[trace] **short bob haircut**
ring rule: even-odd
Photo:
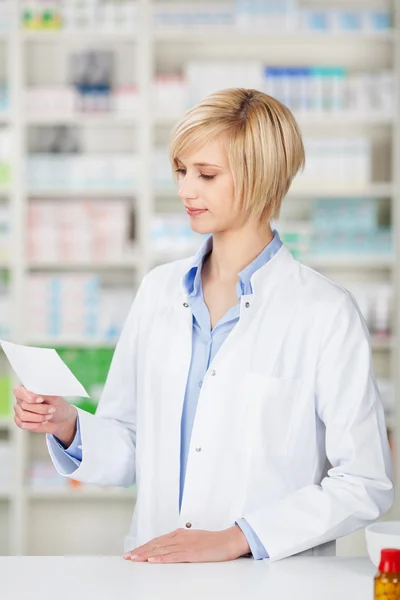
[[[215,92],[187,111],[180,121],[175,125],[170,144],[170,162],[174,173],[179,164],[179,160],[197,150],[208,141],[221,135],[225,145],[228,161],[234,182],[235,198],[247,218],[255,218],[265,222],[279,216],[282,201],[288,191],[294,177],[305,164],[304,148],[300,131],[295,119],[290,110],[277,100],[272,97],[254,89],[232,88]]]

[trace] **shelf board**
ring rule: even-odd
[[[67,125],[77,125],[85,127],[121,127],[123,126],[136,127],[140,122],[137,116],[127,116],[104,112],[100,114],[81,114],[71,115],[29,116],[26,120],[26,124],[32,126],[44,126]],[[1,122],[1,115],[0,117],[0,124]]]
[[[170,28],[156,28],[154,35],[155,41],[166,41],[178,43],[196,43],[203,42],[208,44],[218,42],[219,44],[247,42],[251,44],[258,44],[267,45],[273,43],[283,43],[302,44],[314,43],[327,45],[331,44],[346,43],[354,44],[358,42],[394,42],[398,36],[398,31],[394,29],[388,31],[374,32],[323,32],[275,31],[240,30],[239,28],[195,28]]]
[[[48,338],[41,338],[28,341],[28,345],[38,347],[51,347],[55,348],[59,347],[74,348],[109,348],[114,349],[118,340],[110,341],[111,340],[97,339],[76,338],[74,339],[52,338]]]
[[[395,336],[390,336],[389,338],[385,339],[378,336],[372,335],[371,336],[371,346],[373,350],[378,350],[387,351],[391,350],[395,348],[396,344]]]
[[[0,418],[0,431],[6,431],[11,430],[12,427],[14,423],[11,416],[8,417],[2,416]]]
[[[33,190],[28,190],[26,193],[28,197],[33,198],[50,198],[48,199],[57,198],[84,198],[82,199],[91,198],[114,198],[135,197],[140,193],[137,188],[135,189],[117,189],[113,190],[109,189],[55,189]]]
[[[79,30],[75,31],[55,30],[46,31],[34,30],[23,30],[21,33],[22,40],[26,42],[76,42],[97,40],[101,41],[124,42],[129,42],[136,43],[138,38],[137,32],[126,32],[116,31],[112,32],[91,30]]]
[[[365,256],[347,255],[334,255],[332,256],[303,257],[299,260],[304,264],[313,268],[325,268],[374,269],[392,269],[394,265],[395,261],[394,257]]]
[[[101,489],[86,489],[82,490],[78,488],[76,489],[70,488],[64,489],[50,488],[27,489],[27,497],[32,500],[104,500],[108,501],[113,500],[134,500],[136,496],[136,492],[129,491]]]
[[[395,115],[385,114],[368,114],[352,113],[344,111],[330,112],[309,112],[297,113],[294,110],[293,113],[300,126],[318,125],[329,126],[337,126],[344,125],[348,126],[355,125],[393,125],[396,119]],[[182,115],[168,117],[162,116],[155,117],[152,121],[152,126],[160,128],[172,128]]]
[[[28,264],[28,269],[32,271],[89,271],[93,270],[97,271],[110,270],[129,270],[137,268],[139,261],[138,255],[136,255],[125,259],[104,261],[87,261],[83,262],[71,261],[30,261]]]
[[[386,414],[385,416],[387,428],[392,430],[392,431],[396,430],[396,415],[394,414]]]

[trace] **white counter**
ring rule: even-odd
[[[256,561],[246,558],[226,563],[158,565],[147,563],[132,563],[120,557],[0,557],[0,600],[105,600],[125,599],[144,600],[276,600],[316,600],[320,598],[327,600],[372,600],[375,569],[369,559],[361,558],[317,557],[313,558],[300,557],[287,559],[270,564],[266,561]]]

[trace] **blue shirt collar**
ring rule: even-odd
[[[239,297],[244,294],[252,294],[251,281],[251,277],[257,270],[268,262],[278,251],[283,246],[278,231],[273,229],[273,239],[252,262],[248,265],[238,274],[239,278],[237,289]],[[183,278],[183,284],[188,296],[195,296],[200,292],[201,276],[201,269],[206,256],[212,251],[212,235],[210,235],[200,248],[194,257],[192,265]]]

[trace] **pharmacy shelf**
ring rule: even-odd
[[[98,500],[104,501],[125,500],[129,500],[131,503],[136,497],[136,493],[132,491],[128,491],[115,489],[89,489],[69,488],[65,489],[53,488],[49,487],[49,488],[26,489],[26,494],[29,499],[37,501],[42,500]]]
[[[344,47],[346,65],[355,70],[361,62],[366,69],[392,68],[400,84],[400,37],[397,29],[388,32],[335,34],[242,31],[223,29],[211,31],[189,30],[156,30],[151,17],[156,0],[138,0],[144,21],[138,32],[60,31],[15,31],[12,37],[0,34],[0,43],[9,42],[10,48],[4,48],[12,95],[16,102],[16,114],[0,116],[0,125],[8,125],[15,129],[15,174],[13,191],[0,190],[0,197],[8,198],[12,212],[11,272],[14,340],[23,343],[38,346],[82,348],[105,347],[114,348],[116,343],[99,339],[38,339],[30,341],[23,327],[27,278],[34,271],[57,271],[98,270],[107,273],[109,269],[115,270],[115,262],[91,263],[31,261],[25,256],[26,232],[26,216],[29,200],[37,198],[59,199],[120,198],[136,200],[138,237],[141,241],[140,253],[128,261],[117,261],[121,269],[140,268],[138,279],[156,262],[165,262],[193,254],[197,248],[187,248],[182,252],[159,252],[152,248],[148,230],[155,210],[154,199],[159,209],[163,199],[171,199],[171,204],[182,204],[173,185],[157,189],[151,167],[151,155],[166,132],[154,128],[171,127],[181,115],[176,118],[153,115],[151,111],[154,73],[178,73],[185,64],[186,56],[194,60],[204,60],[211,55],[211,45],[217,46],[219,58],[228,60],[250,55],[265,64],[270,47],[274,56],[280,56],[281,46],[286,46],[282,60],[287,64],[303,64],[305,54],[313,61],[321,47],[321,63],[337,65],[339,46]],[[59,125],[106,128],[121,127],[137,128],[137,150],[143,166],[140,188],[118,189],[59,189],[26,189],[24,184],[28,155],[28,127]],[[122,77],[137,82],[141,115],[88,114],[70,115],[60,114],[27,116],[23,110],[26,87],[36,79],[30,53],[31,49],[37,52],[37,61],[48,60],[49,53],[56,51],[59,65],[74,47],[106,48],[127,54]],[[120,503],[125,498],[134,503],[135,493],[130,490],[73,488],[28,488],[26,477],[32,458],[30,442],[34,435],[18,429],[11,419],[0,421],[0,430],[11,431],[16,456],[15,491],[6,497],[10,502],[10,526],[11,554],[25,554],[29,549],[29,517],[34,518],[29,512],[31,501],[37,508],[53,499],[57,507],[56,518],[62,520],[74,504],[74,517],[78,525],[83,524],[90,535],[90,525],[85,520],[90,502],[107,512],[110,506],[102,501],[116,502],[117,509],[131,506]],[[400,102],[394,119],[389,115],[298,115],[300,125],[315,125],[318,132],[328,125],[344,129],[357,127],[368,136],[382,133],[393,145],[391,172],[394,181],[355,185],[351,181],[340,186],[334,181],[320,180],[306,185],[297,179],[287,197],[295,199],[359,197],[390,198],[394,236],[399,240],[400,224],[398,209],[400,198],[400,174],[397,167],[400,160]],[[309,260],[314,268],[319,269],[360,270],[369,277],[369,270],[379,269],[378,279],[400,279],[400,261],[397,256],[384,258],[368,257],[361,258],[336,256]],[[384,340],[372,335],[371,344],[378,360],[388,364],[396,386],[396,402],[400,400],[400,374],[397,337]],[[400,332],[400,306],[396,302],[395,330]],[[400,27],[400,5],[394,4],[396,26]],[[112,538],[115,528],[111,519],[106,534]],[[391,415],[387,422],[395,431],[395,420]],[[400,445],[395,435],[395,447],[399,458]],[[69,551],[60,545],[56,548],[61,554]],[[22,6],[21,0],[14,0],[17,10]],[[400,460],[397,460],[397,474],[400,479]],[[89,138],[98,132],[87,130]],[[393,135],[389,135],[389,126],[393,126]],[[326,128],[328,135],[337,131]],[[140,60],[135,60],[137,50]]]
[[[207,44],[217,42],[221,45],[236,43],[240,45],[245,44],[260,44],[264,46],[273,43],[297,45],[313,43],[318,45],[323,44],[338,44],[347,43],[352,45],[357,43],[386,42],[395,42],[399,37],[399,32],[395,29],[389,31],[375,32],[340,32],[336,33],[316,32],[305,32],[273,31],[263,32],[225,28],[205,29],[195,29],[167,28],[154,31],[154,41],[166,41],[174,43],[195,43],[202,42]]]
[[[103,41],[116,42],[125,42],[136,43],[138,39],[138,36],[136,32],[132,32],[112,31],[108,32],[104,31],[95,31],[91,30],[85,31],[68,31],[61,30],[57,31],[23,31],[21,34],[22,41],[27,42],[50,42],[54,43],[65,42],[71,42],[94,41],[99,42]]]
[[[11,502],[13,498],[13,496],[11,492],[0,492],[0,502]]]
[[[30,126],[46,126],[69,125],[75,125],[85,127],[136,127],[141,123],[137,115],[128,116],[102,112],[104,113],[92,114],[66,115],[34,116],[27,117],[26,124]]]

